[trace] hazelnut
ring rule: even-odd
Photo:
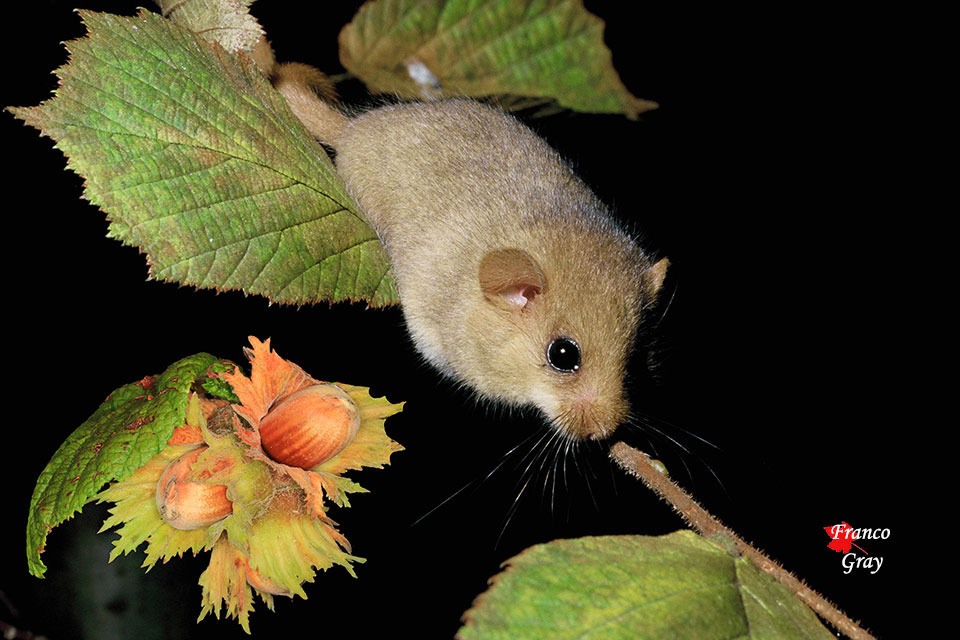
[[[344,391],[332,384],[317,384],[300,390],[292,394],[273,407],[262,420],[259,427],[262,448],[271,458],[280,463],[305,469],[310,469],[333,457],[341,451],[352,441],[360,425],[359,409],[353,399]]]
[[[202,446],[187,453],[170,463],[158,479],[156,494],[156,503],[162,517],[165,521],[176,529],[189,530],[206,527],[224,518],[232,512],[233,505],[226,495],[227,489],[226,485],[214,485],[182,480],[190,472],[191,467],[208,447]]]

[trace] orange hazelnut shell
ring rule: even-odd
[[[227,487],[223,485],[213,485],[184,481],[183,477],[190,472],[191,467],[208,447],[203,446],[189,452],[169,464],[161,475],[157,484],[156,503],[162,517],[165,521],[176,529],[191,530],[208,526],[224,518],[232,512],[233,505],[226,495]]]
[[[335,456],[352,441],[360,425],[359,409],[349,394],[332,384],[317,384],[300,390],[292,394],[273,407],[262,420],[259,427],[262,448],[273,460],[291,466],[310,469]]]

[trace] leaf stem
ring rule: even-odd
[[[790,590],[817,614],[838,630],[853,640],[874,640],[874,636],[860,626],[821,595],[808,587],[800,580],[762,552],[746,542],[697,503],[692,497],[652,464],[648,455],[621,442],[617,442],[611,449],[610,456],[623,470],[634,476],[672,506],[685,522],[702,536],[713,539],[746,558]]]

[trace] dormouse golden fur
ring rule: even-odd
[[[652,304],[663,281],[668,261],[653,262],[550,146],[512,116],[477,102],[463,99],[385,106],[349,118],[316,96],[303,67],[282,65],[274,70],[275,85],[313,135],[336,150],[336,167],[369,223],[377,231],[389,256],[409,332],[419,352],[443,373],[467,385],[487,399],[519,406],[534,405],[562,432],[573,439],[607,437],[627,416],[629,409],[624,387],[625,368],[642,312]]]

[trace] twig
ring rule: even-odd
[[[703,508],[688,494],[651,463],[649,456],[619,441],[611,448],[610,457],[625,471],[636,477],[664,500],[669,503],[687,524],[704,537],[731,541],[737,552],[786,587],[816,613],[837,629],[853,640],[876,640],[873,636],[827,600],[763,553],[743,540]]]

